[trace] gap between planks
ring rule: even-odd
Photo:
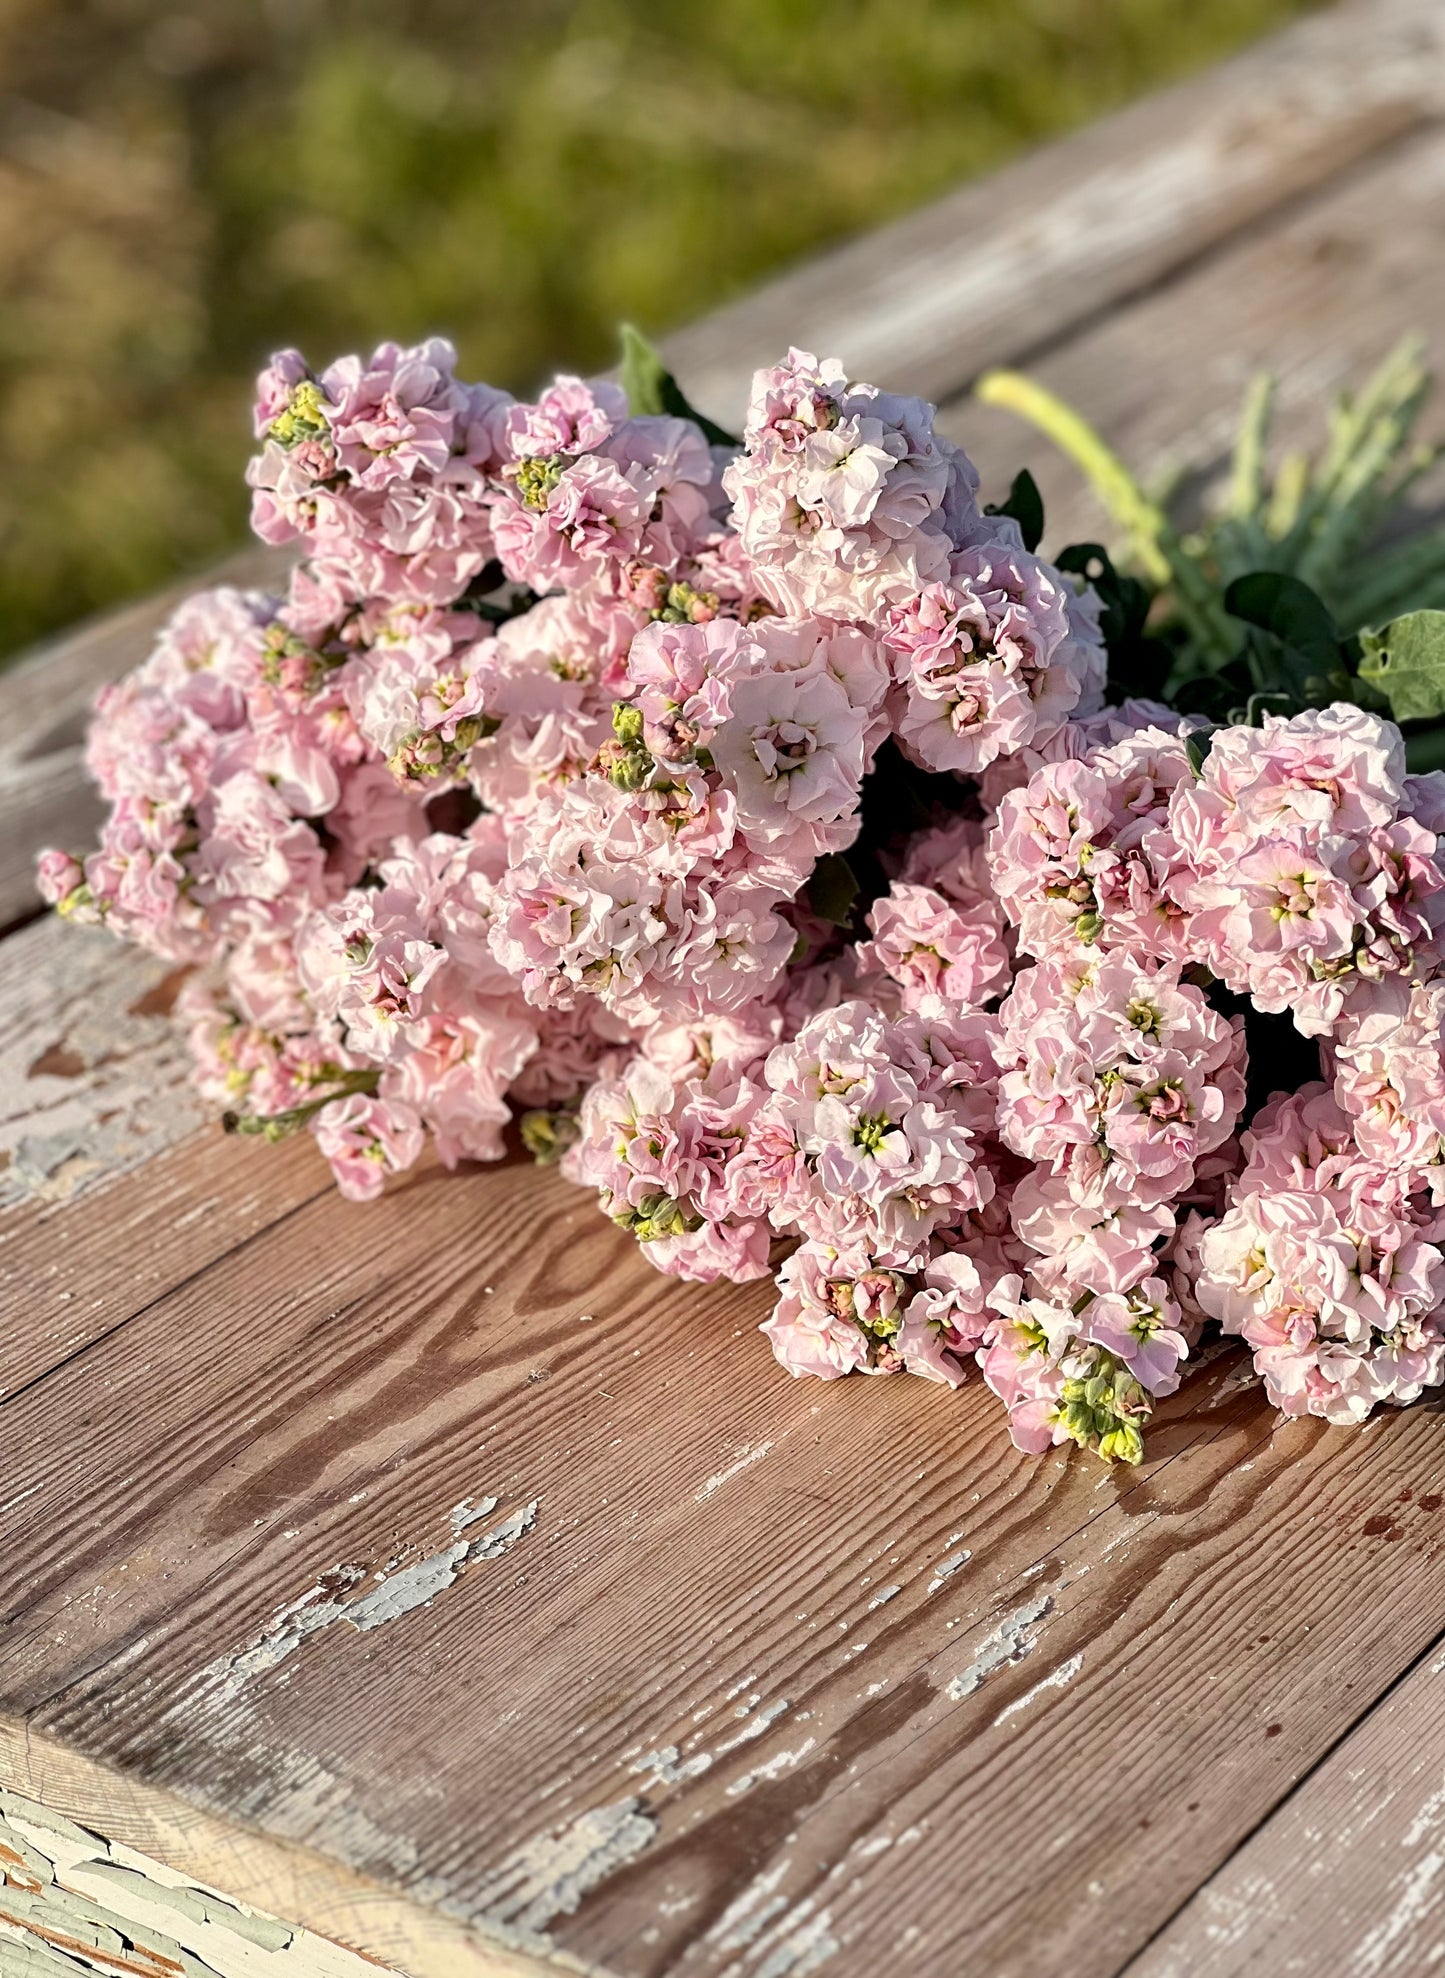
[[[1118,1978],[1266,1978],[1410,1978],[1445,1961],[1445,1684],[1444,1632],[1401,1673],[1369,1711],[1329,1746],[1204,1883],[1182,1902]],[[1342,1908],[1341,1891],[1350,1893],[1351,1909]]]

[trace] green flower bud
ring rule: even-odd
[[[558,484],[568,463],[564,455],[555,455],[547,458],[527,457],[519,461],[511,471],[523,505],[534,511],[545,510],[551,492]]]
[[[330,431],[320,390],[314,381],[305,378],[293,387],[286,409],[272,420],[268,430],[271,437],[288,450],[305,441],[325,436]]]
[[[1100,1347],[1086,1347],[1079,1352],[1080,1371],[1066,1378],[1054,1419],[1079,1446],[1093,1450],[1106,1460],[1137,1464],[1143,1456],[1142,1428],[1153,1409],[1152,1398],[1117,1356]]]
[[[645,1197],[637,1207],[614,1213],[613,1219],[619,1226],[630,1229],[640,1243],[693,1233],[702,1226],[702,1218],[688,1213],[679,1202],[665,1193],[661,1192]]]
[[[531,1109],[522,1115],[520,1121],[520,1133],[524,1145],[538,1165],[554,1165],[580,1136],[580,1123],[576,1109],[568,1107]]]

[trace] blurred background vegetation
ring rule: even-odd
[[[1213,59],[1304,9],[1305,0],[722,0],[298,0],[199,0],[186,12],[147,0],[0,0],[0,653],[231,548],[244,531],[250,377],[272,347],[298,343],[318,364],[347,349],[444,330],[459,343],[465,373],[523,390],[558,365],[586,370],[610,363],[619,317],[660,334],[798,257],[916,205],[964,177]]]

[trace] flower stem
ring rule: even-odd
[[[1229,662],[1239,646],[1238,636],[1205,572],[1181,545],[1160,505],[1151,499],[1117,455],[1087,421],[1047,389],[1018,372],[1000,368],[984,374],[974,389],[982,403],[1003,407],[1038,428],[1075,462],[1116,523],[1126,532],[1132,552],[1146,578],[1158,588],[1170,588],[1178,615],[1199,645],[1211,671]]]

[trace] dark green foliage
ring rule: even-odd
[[[1007,498],[1002,504],[985,504],[985,514],[1009,516],[1018,523],[1025,548],[1031,552],[1037,549],[1044,532],[1044,508],[1042,498],[1034,479],[1027,469],[1022,469],[1014,478]]]

